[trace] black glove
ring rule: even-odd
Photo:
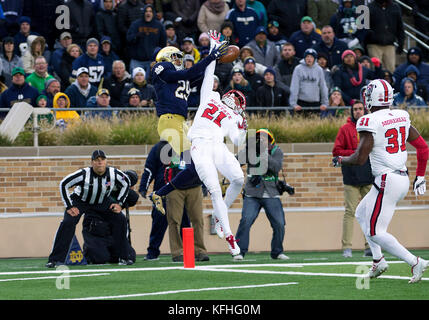
[[[341,156],[337,156],[333,158],[332,161],[334,167],[341,167],[342,158],[344,157]]]

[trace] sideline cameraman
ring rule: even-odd
[[[283,252],[283,243],[285,232],[285,216],[280,198],[281,192],[286,191],[290,194],[294,194],[294,189],[285,183],[280,194],[278,186],[278,173],[282,170],[283,158],[283,151],[275,144],[275,140],[271,132],[266,129],[258,129],[254,137],[249,137],[247,147],[239,153],[238,158],[241,164],[247,164],[247,180],[244,188],[243,199],[242,217],[236,235],[239,240],[238,245],[241,251],[240,255],[234,256],[234,260],[243,260],[244,256],[248,250],[250,229],[258,216],[261,209],[263,207],[273,231],[273,235],[271,243],[271,258],[276,259],[285,260],[290,259]],[[253,141],[253,148],[251,139],[256,139],[256,145]]]

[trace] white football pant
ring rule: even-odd
[[[401,175],[394,173],[390,173],[375,177],[374,184],[380,188],[378,190],[374,185],[367,194],[361,201],[357,207],[355,215],[367,240],[372,252],[374,261],[383,258],[382,249],[399,258],[411,265],[416,264],[416,257],[410,253],[407,249],[400,244],[394,236],[387,232],[388,227],[394,214],[397,203],[404,198],[408,191],[409,187],[409,177],[406,175]]]
[[[196,170],[200,179],[207,188],[211,196],[215,216],[217,217],[221,224],[226,237],[232,234],[228,217],[228,209],[232,204],[240,193],[244,180],[243,172],[238,161],[223,142],[213,142],[212,140],[200,139],[193,139],[191,149],[191,157],[194,162]],[[219,181],[218,171],[229,180],[230,184],[226,192],[225,201],[222,198],[222,193]]]

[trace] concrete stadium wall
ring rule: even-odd
[[[56,230],[62,218],[64,209],[59,193],[58,182],[66,175],[82,167],[90,165],[90,155],[93,149],[101,148],[108,154],[108,163],[123,170],[134,169],[141,175],[150,146],[80,146],[74,147],[0,148],[0,257],[47,257],[51,249]],[[341,169],[330,167],[332,144],[285,144],[279,145],[285,153],[283,167],[288,183],[295,187],[296,192],[295,196],[283,195],[281,199],[286,213],[286,233],[284,245],[286,251],[308,250],[312,251],[341,249],[341,240],[343,209],[343,187]],[[429,194],[416,199],[410,187],[410,191],[405,199],[401,202],[392,222],[390,230],[406,246],[412,248],[429,248]],[[148,243],[151,224],[151,202],[141,198],[138,205],[130,210],[132,229],[132,243],[138,254],[145,254]],[[272,232],[263,210],[251,231],[250,251],[269,251]],[[210,222],[211,202],[209,198],[204,198],[205,218],[205,241],[208,252],[228,252],[225,241],[210,233]],[[236,231],[240,220],[242,203],[240,198],[236,200],[230,213],[231,230]],[[356,221],[353,244],[355,249],[363,249],[363,237]],[[411,173],[410,180],[414,178],[416,163],[415,153],[410,152],[408,167]],[[161,246],[161,253],[169,253],[168,231]],[[82,245],[81,223],[75,232]]]

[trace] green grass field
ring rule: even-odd
[[[135,264],[131,266],[119,266],[115,264],[59,267],[59,269],[48,269],[44,267],[46,259],[34,258],[22,259],[0,259],[0,300],[41,300],[64,299],[107,300],[159,300],[170,301],[187,300],[226,301],[235,300],[417,300],[429,300],[429,270],[424,276],[422,281],[416,284],[407,284],[411,275],[410,266],[387,254],[386,258],[389,263],[389,270],[379,278],[370,280],[361,276],[367,272],[372,260],[362,257],[362,251],[354,251],[354,258],[344,259],[340,252],[297,252],[287,253],[291,260],[284,261],[271,260],[268,253],[248,253],[243,261],[235,262],[229,254],[210,254],[210,262],[196,262],[196,267],[192,269],[183,269],[183,263],[173,263],[169,255],[162,255],[158,261],[144,261],[142,256],[138,256]],[[429,260],[429,250],[412,250],[414,254]]]

